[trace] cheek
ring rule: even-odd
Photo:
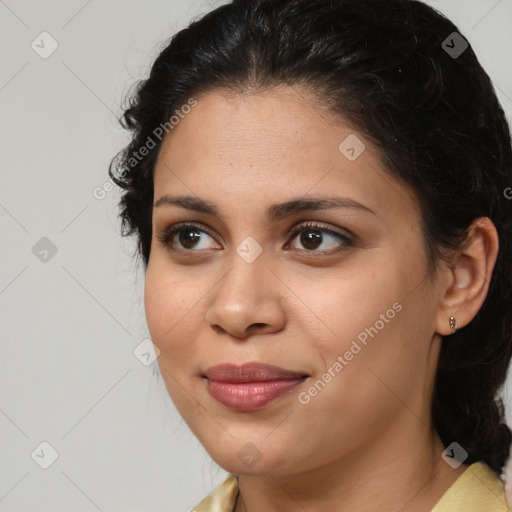
[[[159,362],[164,362],[167,366],[172,362],[174,368],[179,367],[180,361],[190,356],[192,344],[187,341],[195,335],[193,326],[198,325],[198,320],[195,316],[194,306],[199,300],[194,292],[194,286],[183,286],[183,283],[171,278],[169,272],[159,270],[156,265],[148,265],[145,281],[144,294],[144,302],[146,319],[151,338],[161,351]]]
[[[193,304],[198,301],[191,295],[192,286],[185,286],[168,277],[168,273],[160,270],[154,265],[148,265],[145,281],[144,292],[144,300],[146,319],[151,339],[160,351],[157,361],[164,383],[173,402],[183,416],[187,418],[192,415],[198,404],[187,391],[189,385],[186,375],[196,358],[195,347],[191,340],[197,336],[192,326],[199,325],[194,315]]]
[[[337,287],[326,286],[323,291],[320,286],[308,296],[315,301],[312,309],[320,312],[322,323],[328,327],[328,336],[315,336],[315,354],[310,354],[315,361],[316,377],[329,381],[329,388],[341,388],[339,398],[347,393],[359,396],[362,403],[372,400],[375,394],[377,402],[383,399],[376,387],[385,389],[386,384],[407,394],[409,384],[426,371],[430,338],[428,328],[430,310],[426,298],[427,291],[418,285],[424,278],[424,268],[414,263],[409,263],[395,254],[393,258],[381,258],[378,266],[365,266],[365,272],[340,276]]]
[[[364,272],[350,271],[342,272],[337,276],[324,282],[324,286],[318,285],[314,291],[309,290],[308,299],[312,310],[319,312],[319,317],[328,335],[324,337],[317,336],[319,349],[327,351],[332,359],[350,349],[351,341],[358,340],[362,343],[373,335],[379,336],[389,330],[390,325],[394,324],[399,315],[396,310],[400,308],[404,295],[401,289],[394,262],[387,262],[386,271],[382,271],[383,265],[366,266]]]

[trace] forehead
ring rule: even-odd
[[[331,193],[348,196],[377,210],[387,210],[403,216],[405,210],[417,214],[417,203],[411,190],[387,172],[382,164],[380,153],[376,147],[342,118],[329,114],[316,98],[299,89],[288,87],[282,87],[263,92],[240,94],[225,90],[214,90],[197,97],[197,103],[164,138],[155,169],[155,199],[162,193],[192,194],[205,198],[222,197],[239,203],[256,196],[259,202],[283,201],[292,196],[312,194],[327,195]]]
[[[320,114],[321,107],[316,105],[314,99],[297,89],[289,87],[277,87],[269,91],[251,92],[242,94],[222,89],[208,92],[197,98],[197,105],[165,138],[161,152],[174,151],[182,147],[183,142],[193,146],[200,151],[187,155],[187,160],[210,159],[220,162],[270,162],[276,160],[288,161],[301,158],[307,149],[313,146],[323,146],[332,152],[336,151],[336,146],[332,148],[332,139],[326,136],[333,126]]]

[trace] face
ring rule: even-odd
[[[284,87],[264,93],[241,95],[219,89],[197,97],[197,104],[164,139],[155,169],[152,246],[145,280],[145,307],[150,336],[161,352],[157,362],[169,393],[181,415],[215,461],[226,470],[238,474],[291,474],[328,466],[356,454],[370,444],[384,456],[405,431],[415,432],[429,422],[429,400],[438,350],[435,340],[436,290],[428,271],[418,204],[411,190],[385,171],[375,146],[347,123],[320,110],[313,99],[297,89]]]

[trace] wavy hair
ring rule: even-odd
[[[131,134],[131,142],[110,162],[109,175],[124,190],[119,204],[123,236],[137,235],[137,253],[146,269],[151,248],[151,208],[153,200],[153,170],[161,143],[154,130],[161,126],[170,133],[169,121],[193,96],[219,88],[241,92],[264,90],[279,85],[303,85],[332,112],[348,120],[378,147],[388,172],[408,185],[419,197],[426,251],[433,269],[446,250],[460,248],[472,222],[479,217],[489,217],[497,227],[500,248],[486,300],[471,323],[442,341],[432,401],[432,422],[445,446],[456,440],[469,453],[468,462],[484,461],[498,474],[508,457],[512,434],[504,420],[504,407],[499,392],[505,381],[512,348],[512,201],[505,196],[512,184],[512,158],[510,130],[492,84],[470,45],[459,56],[449,49],[461,50],[465,40],[455,25],[437,11],[417,0],[232,0],[192,22],[169,40],[154,62],[149,77],[135,85],[120,122]],[[154,147],[142,158],[137,152],[151,140]]]

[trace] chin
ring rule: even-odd
[[[230,473],[238,475],[251,476],[262,476],[270,474],[279,474],[279,469],[271,461],[263,461],[263,458],[256,462],[246,463],[239,460],[236,454],[229,456],[224,455],[219,458],[212,458],[221,468]]]
[[[239,475],[249,475],[253,476],[273,474],[279,474],[291,467],[296,469],[294,461],[287,460],[286,453],[289,454],[289,450],[284,450],[284,453],[279,453],[270,445],[260,446],[265,443],[251,442],[252,441],[242,442],[231,439],[228,446],[223,447],[218,445],[213,449],[205,448],[215,463],[228,472]]]

